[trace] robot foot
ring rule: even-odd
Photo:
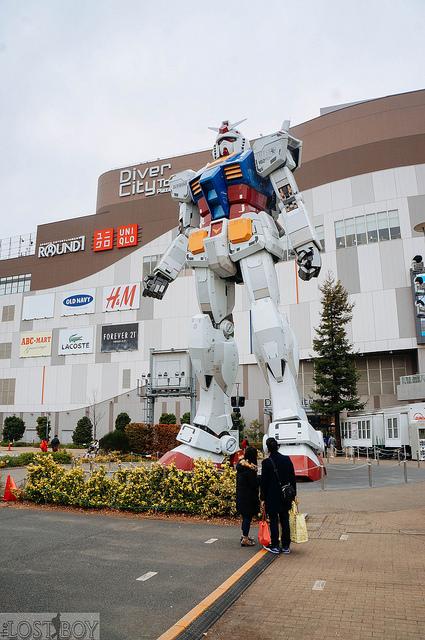
[[[307,445],[303,444],[291,445],[279,445],[279,452],[290,457],[294,466],[296,477],[298,481],[317,481],[321,479],[321,468],[323,461],[320,456]]]
[[[224,460],[224,456],[192,447],[189,445],[179,445],[179,446],[168,452],[161,457],[158,462],[164,466],[171,466],[173,463],[179,470],[190,471],[194,469],[194,461],[199,458],[211,460],[215,466],[220,466]]]

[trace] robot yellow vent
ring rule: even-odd
[[[192,254],[196,254],[204,252],[204,239],[209,235],[206,229],[202,229],[193,232],[190,234],[188,242],[188,251],[192,253]]]
[[[238,218],[229,221],[228,228],[228,238],[230,242],[234,244],[247,241],[251,238],[253,234],[252,227],[252,220],[248,218]]]

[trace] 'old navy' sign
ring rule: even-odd
[[[85,249],[85,235],[64,240],[48,242],[40,244],[38,248],[38,258],[46,258],[73,252],[74,253]]]
[[[68,297],[63,300],[63,304],[68,307],[82,307],[90,304],[94,300],[93,296],[86,294],[80,295],[73,295]]]

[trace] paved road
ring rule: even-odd
[[[3,551],[0,566],[0,611],[31,612],[100,612],[101,640],[148,639],[156,638],[241,566],[259,548],[241,549],[239,545],[239,530],[235,527],[165,521],[143,520],[61,512],[2,508],[0,512],[0,536]],[[137,581],[139,577],[151,571],[158,574],[145,581]],[[218,538],[211,544],[204,544],[210,538]]]

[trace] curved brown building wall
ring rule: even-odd
[[[303,162],[296,175],[300,189],[304,190],[352,176],[395,167],[425,163],[425,90],[376,99],[340,109],[291,128],[292,133],[303,140]],[[167,193],[153,196],[137,195],[119,196],[120,173],[123,169],[105,172],[99,177],[96,215],[86,216],[39,226],[37,234],[37,248],[39,243],[64,239],[84,234],[86,238],[86,251],[41,260],[35,256],[0,261],[0,276],[32,273],[31,289],[36,290],[68,284],[110,266],[138,247],[94,253],[90,248],[94,230],[134,223],[138,223],[141,230],[141,247],[177,225],[178,208]],[[143,172],[151,167],[170,164],[170,168],[164,169],[163,177],[167,178],[173,173],[189,168],[196,169],[206,164],[211,158],[210,150],[126,167],[139,169]]]

